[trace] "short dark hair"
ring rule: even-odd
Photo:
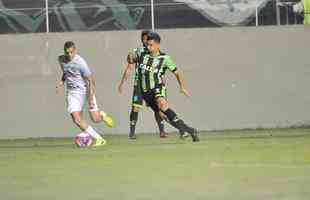
[[[148,33],[148,40],[153,40],[158,43],[160,43],[161,39],[158,33],[152,31]]]
[[[148,30],[143,30],[141,33],[141,38],[142,40],[143,36],[147,35],[152,31]]]
[[[74,42],[70,41],[66,41],[68,42],[65,42],[64,46],[64,50],[65,52],[68,48],[75,47],[75,46]]]
[[[144,36],[149,34],[150,30],[143,30],[141,33],[141,42],[143,43],[143,38]],[[143,44],[143,45],[144,45],[145,44]]]

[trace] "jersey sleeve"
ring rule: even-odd
[[[136,59],[140,59],[140,57],[141,57],[144,52],[145,54],[145,48],[138,48],[134,49],[135,54],[136,58]]]
[[[81,75],[84,77],[90,76],[92,74],[90,69],[88,65],[84,59],[82,58],[81,57],[79,64],[80,62],[80,67]]]
[[[135,51],[134,52],[137,58],[140,57],[143,49],[141,48],[137,48],[133,50]]]
[[[164,66],[170,70],[171,72],[175,72],[177,70],[177,66],[176,65],[172,60],[170,56],[166,56],[165,61],[165,62]]]

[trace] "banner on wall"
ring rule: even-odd
[[[113,30],[124,30],[147,29],[151,29],[151,9],[150,0],[84,0],[49,0],[49,28],[51,32],[86,31]],[[159,0],[155,1],[155,28],[182,28],[205,27],[231,26],[240,25],[250,25],[255,19],[256,8],[260,11],[269,7],[271,0]],[[0,33],[15,33],[46,32],[45,0],[0,0]],[[271,12],[265,12],[269,15],[274,15],[275,9],[272,8]],[[265,17],[266,21],[276,20],[274,16],[271,18]]]

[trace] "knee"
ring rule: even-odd
[[[164,99],[159,99],[157,102],[158,108],[162,111],[164,111],[168,109],[168,102]]]

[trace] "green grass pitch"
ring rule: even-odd
[[[137,141],[129,141],[126,136],[107,136],[108,143],[106,146],[93,149],[79,149],[74,146],[72,138],[55,139],[0,140],[0,200],[7,200],[111,200],[222,200],[226,199],[249,200],[310,200],[310,129],[277,129],[275,130],[260,130],[212,132],[201,133],[201,143],[192,143],[190,139],[184,141],[179,139],[175,134],[171,134],[168,139],[161,139],[156,135],[138,135]]]

